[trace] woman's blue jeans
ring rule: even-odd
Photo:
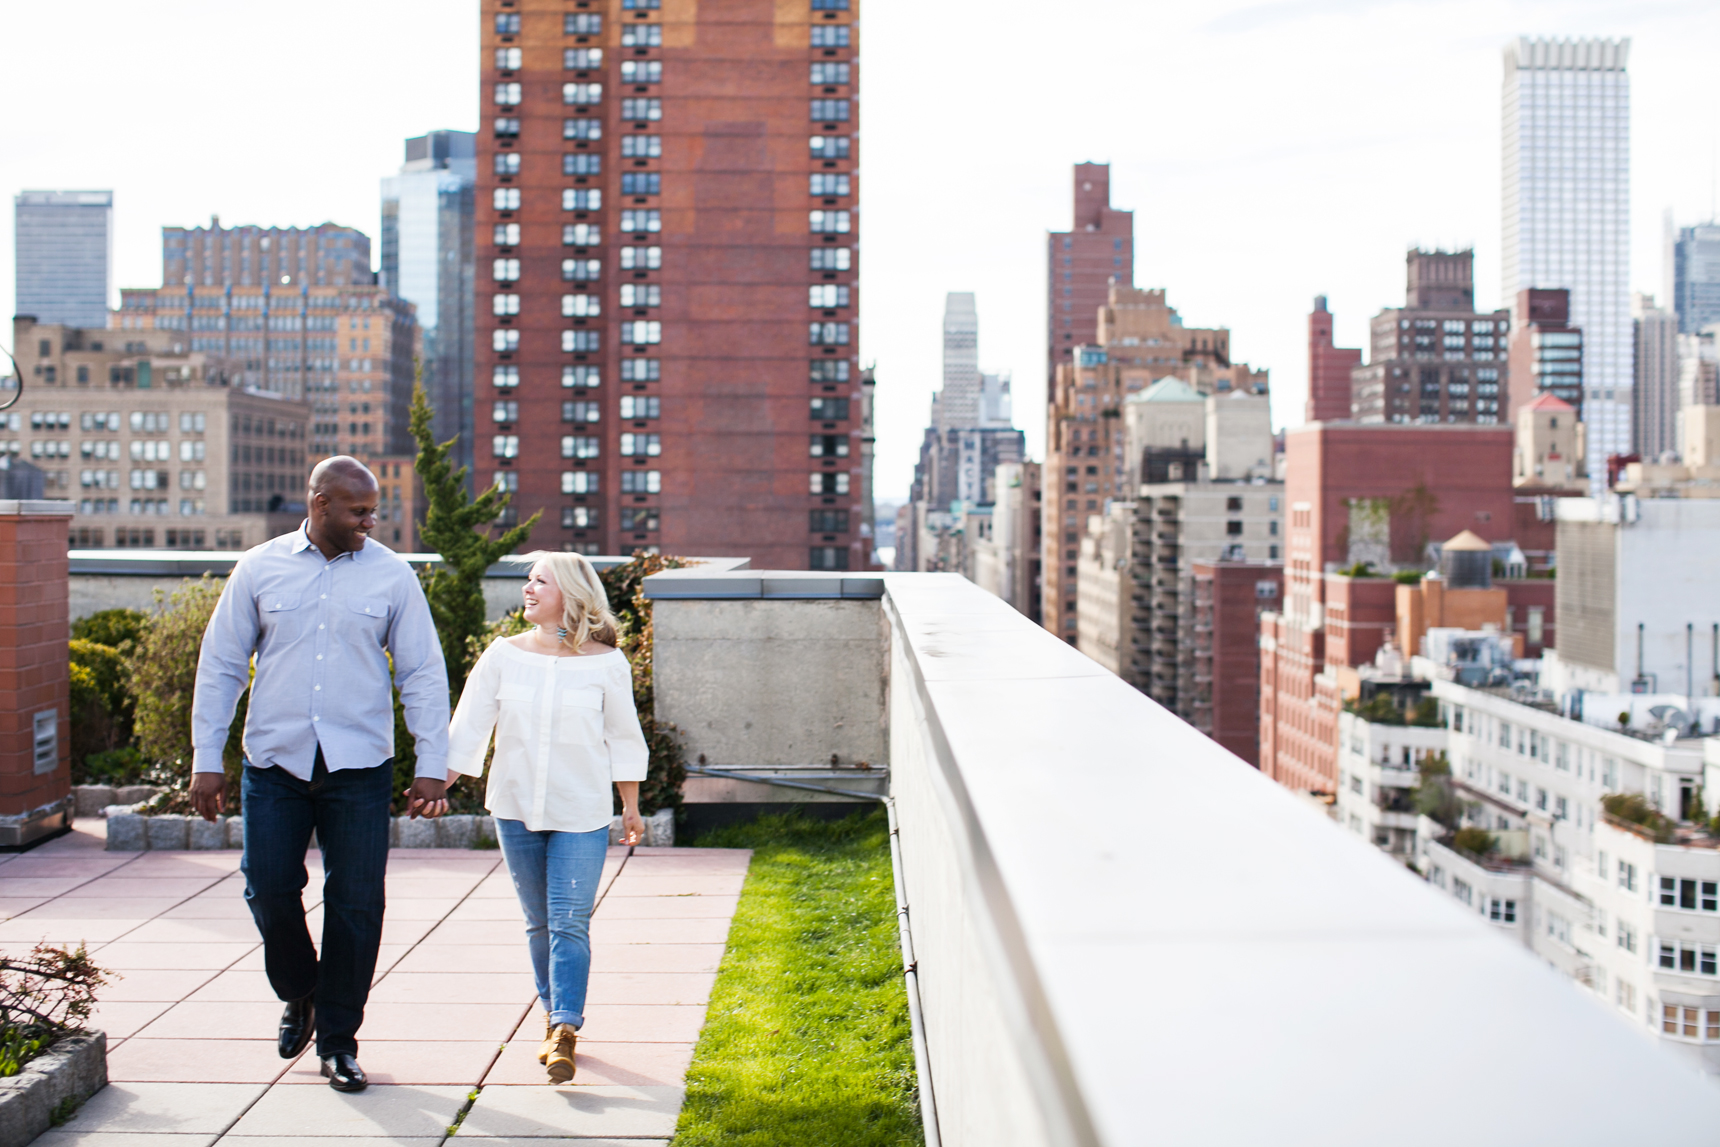
[[[583,1025],[590,968],[589,925],[608,845],[608,827],[582,833],[528,830],[521,821],[496,818],[498,838],[527,922],[526,932],[539,998],[551,1024]]]

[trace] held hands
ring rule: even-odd
[[[445,815],[450,807],[446,795],[446,783],[433,778],[417,777],[409,789],[402,794],[408,801],[407,816],[413,820],[421,816],[432,819]]]
[[[198,772],[193,774],[188,794],[195,812],[209,822],[214,822],[224,809],[224,798],[226,783],[225,774],[217,772]]]

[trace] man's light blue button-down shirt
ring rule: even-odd
[[[361,550],[326,559],[302,527],[244,553],[229,577],[202,641],[193,706],[194,772],[218,772],[238,698],[249,683],[252,689],[244,730],[244,756],[253,767],[279,766],[300,779],[310,780],[319,743],[329,770],[375,767],[394,754],[393,686],[400,690],[408,728],[415,739],[417,776],[446,779],[449,715],[448,683],[442,652],[424,593],[410,566],[381,544],[368,539]],[[250,682],[250,661],[256,654],[255,679]]]

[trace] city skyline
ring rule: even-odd
[[[869,217],[861,254],[871,307],[859,354],[880,368],[878,495],[905,491],[928,399],[938,383],[942,294],[972,289],[990,339],[986,367],[1014,372],[1017,410],[1033,456],[1044,456],[1044,427],[1028,411],[1042,410],[1044,232],[1067,227],[1066,165],[1088,159],[1112,163],[1113,204],[1136,213],[1136,285],[1173,287],[1189,322],[1230,327],[1240,356],[1274,371],[1275,421],[1298,424],[1305,393],[1307,300],[1324,292],[1337,319],[1337,345],[1362,345],[1367,317],[1397,298],[1393,248],[1475,245],[1477,298],[1499,297],[1500,49],[1516,35],[1633,37],[1631,289],[1659,290],[1662,209],[1684,227],[1709,215],[1715,127],[1702,119],[1700,51],[1720,17],[1698,4],[1674,4],[1645,14],[1618,4],[1565,12],[1544,4],[1442,5],[1436,22],[1423,9],[1365,4],[1207,7],[1197,14],[1161,6],[1099,5],[1082,21],[1025,34],[1022,20],[973,21],[973,10],[955,5],[910,12],[877,6],[863,10],[870,62],[884,74],[934,74],[953,106],[989,109],[954,135],[922,114],[925,86],[877,85],[867,94]],[[437,128],[474,129],[478,120],[477,14],[463,5],[428,3],[403,23],[387,5],[338,15],[355,42],[373,45],[365,85],[397,93],[354,125],[342,110],[351,95],[350,57],[328,55],[319,37],[336,10],[313,2],[284,30],[242,13],[203,33],[195,4],[184,7],[193,39],[213,46],[253,33],[308,61],[294,116],[257,133],[252,111],[199,97],[211,85],[242,89],[251,82],[234,52],[212,53],[207,69],[183,78],[142,71],[148,47],[185,22],[98,3],[115,34],[88,48],[89,75],[106,77],[69,94],[54,134],[27,122],[7,126],[0,181],[10,195],[29,187],[115,188],[115,287],[155,285],[160,226],[200,226],[214,212],[230,223],[303,225],[334,221],[379,237],[375,181],[397,168],[399,139]],[[212,129],[233,122],[224,159],[187,184],[169,154],[144,137],[87,147],[124,92],[147,78],[153,100],[192,101]],[[1136,129],[1134,31],[1150,26],[1165,46],[1152,86],[1170,96],[1199,89],[1202,146],[1190,159]],[[987,193],[949,214],[923,211],[923,174],[933,162],[989,172]],[[1390,173],[1431,146],[1459,176],[1415,187]],[[0,83],[20,103],[49,73],[29,60]],[[6,25],[25,37],[52,32],[30,11],[7,14]],[[1039,59],[1056,60],[1041,87],[1008,78]],[[1217,52],[1240,82],[1213,85],[1206,74]],[[1381,52],[1378,45],[1412,34],[1421,53]],[[2,275],[0,301],[11,307],[12,276]],[[316,124],[343,116],[338,140]],[[0,263],[11,263],[11,234],[0,237]],[[942,49],[956,38],[967,46],[958,58]],[[282,163],[297,141],[303,161]],[[1113,29],[1095,46],[1091,29]]]

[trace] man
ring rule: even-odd
[[[322,1074],[340,1091],[362,1091],[368,1082],[356,1058],[356,1040],[374,971],[382,928],[394,728],[389,655],[418,755],[408,814],[435,817],[446,811],[448,688],[445,665],[424,594],[410,566],[366,535],[375,525],[379,486],[368,468],[349,456],[319,462],[310,476],[308,519],[300,529],[251,549],[235,564],[203,638],[193,708],[194,773],[190,795],[197,812],[212,821],[224,805],[222,754],[238,698],[250,683],[251,697],[245,723],[243,793],[245,896],[262,938],[269,983],[286,1004],[277,1039],[282,1058],[298,1057],[315,1033]],[[307,882],[305,855],[314,828],[322,851],[324,924],[320,963],[308,931],[301,893]]]

